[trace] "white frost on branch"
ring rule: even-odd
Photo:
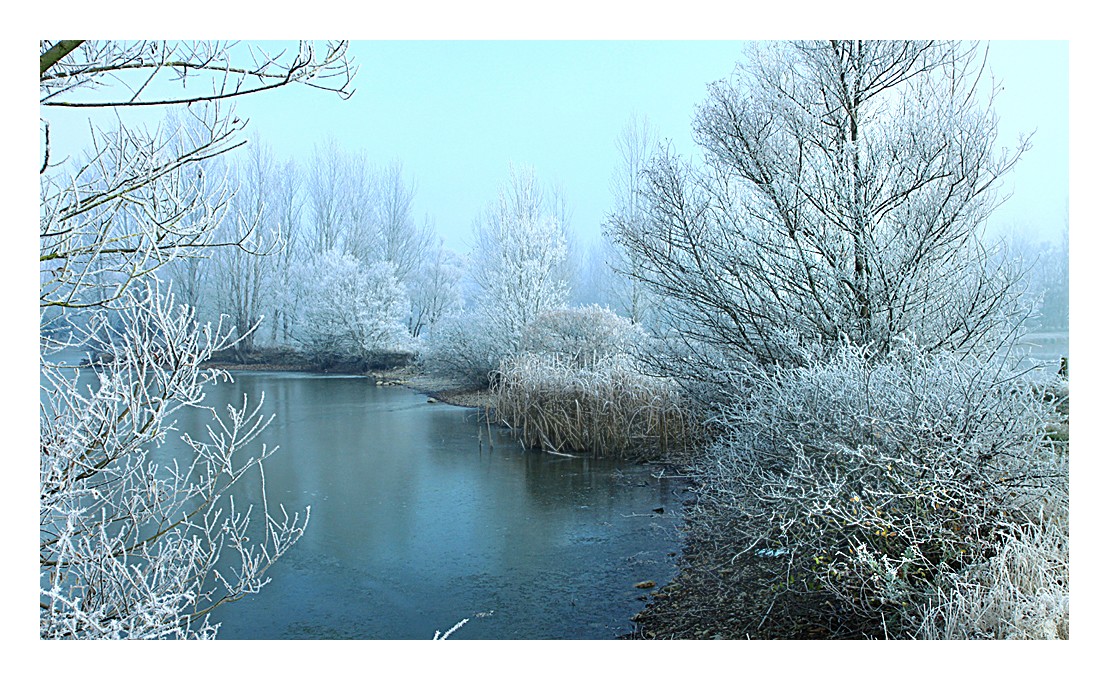
[[[476,224],[474,230],[475,243],[471,258],[471,271],[478,288],[477,313],[484,318],[487,325],[497,331],[510,350],[517,347],[524,327],[544,311],[564,305],[570,293],[564,274],[568,250],[566,237],[560,224],[545,208],[543,197],[534,173],[529,169],[511,168],[509,181],[500,191],[497,199]]]
[[[203,402],[205,387],[228,375],[200,368],[203,362],[256,328],[197,323],[193,306],[179,305],[157,279],[158,270],[221,245],[235,249],[248,244],[238,236],[219,244],[216,228],[228,215],[234,187],[210,160],[239,146],[236,136],[245,124],[222,102],[248,93],[299,82],[347,96],[353,71],[343,41],[319,47],[302,42],[291,52],[276,55],[224,42],[42,41],[39,46],[43,152],[40,174],[40,637],[45,638],[182,638],[215,636],[208,614],[214,607],[258,591],[266,582],[266,569],[302,535],[309,517],[268,506],[261,463],[274,451],[256,441],[269,421],[257,403],[217,409]],[[114,129],[97,128],[90,119],[91,150],[70,160],[52,154],[49,117],[60,107],[118,109],[152,104],[179,108],[149,134],[118,122]],[[211,416],[205,432],[177,434],[177,417],[198,409]],[[237,506],[230,492],[244,483],[260,485],[260,507]],[[182,84],[176,94],[164,100],[159,78]],[[76,352],[86,353],[84,366],[71,365]],[[199,286],[186,291],[195,299]]]
[[[266,582],[264,571],[302,535],[308,516],[288,515],[281,507],[279,520],[266,507],[239,509],[226,496],[233,485],[257,470],[274,449],[247,451],[270,420],[260,412],[261,404],[227,408],[223,415],[202,402],[205,386],[229,376],[218,371],[202,370],[200,364],[239,336],[221,326],[198,327],[192,312],[152,284],[135,285],[123,297],[120,312],[99,311],[88,320],[87,337],[99,350],[95,365],[85,369],[45,360],[42,365],[40,433],[40,634],[42,638],[74,637],[148,638],[210,636],[216,632],[205,616],[214,606],[256,591]],[[185,410],[206,410],[212,415],[205,440],[181,433],[184,454],[170,455],[161,450],[172,442],[178,416]],[[251,518],[263,524],[264,534],[252,528]]]
[[[299,298],[306,301],[295,320],[293,334],[307,351],[319,357],[372,359],[376,354],[410,351],[411,340],[404,322],[409,308],[407,296],[395,274],[395,267],[386,260],[366,266],[354,257],[341,251],[333,250],[314,257],[303,265],[295,275]]]

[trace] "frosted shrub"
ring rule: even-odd
[[[1007,376],[1000,362],[959,359],[947,354],[927,355],[903,342],[883,362],[867,362],[861,349],[847,346],[826,363],[791,369],[750,367],[746,372],[733,374],[733,400],[714,419],[722,434],[704,464],[702,528],[736,549],[730,559],[762,560],[770,565],[758,585],[815,616],[849,618],[876,635],[883,625],[899,631],[919,619],[944,579],[974,565],[985,565],[1011,537],[1040,522],[1043,507],[1059,507],[1057,499],[1066,497],[1067,461],[1045,435],[1054,412],[1038,388]]]
[[[411,349],[411,341],[404,322],[408,311],[408,301],[405,291],[396,278],[394,265],[386,260],[366,266],[350,255],[337,251],[329,251],[312,259],[297,272],[298,286],[301,290],[300,298],[307,301],[298,314],[294,328],[294,335],[308,353],[322,363],[353,359],[371,363],[378,355],[403,353]]]
[[[489,386],[491,376],[509,349],[505,339],[494,329],[483,324],[481,319],[472,315],[457,314],[441,320],[429,335],[419,358],[420,367],[430,374],[460,387],[483,389]]]
[[[524,351],[562,357],[575,366],[591,367],[608,357],[631,354],[644,340],[644,333],[629,320],[595,304],[585,307],[556,309],[543,313],[524,329],[522,347]]]
[[[984,563],[971,565],[947,578],[929,607],[923,614],[917,636],[929,639],[1069,639],[1069,526],[1066,506],[1047,515],[1042,521],[1014,527],[1002,539],[997,552]]]

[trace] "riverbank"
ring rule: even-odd
[[[705,512],[690,489],[690,494],[683,503],[686,527],[682,548],[677,560],[678,573],[671,582],[644,587],[638,598],[645,606],[631,618],[632,629],[620,639],[676,639],[821,638],[838,637],[824,625],[815,624],[796,614],[775,610],[775,603],[754,585],[772,565],[768,559],[750,555],[744,562],[722,569],[718,566],[730,562],[729,546],[717,545],[712,536],[696,529],[705,525],[704,521],[690,521],[690,514]],[[223,355],[205,366],[224,370],[258,372],[270,371],[362,375],[382,386],[403,386],[432,400],[465,408],[485,409],[491,407],[492,395],[486,390],[475,390],[447,383],[421,372],[413,365],[368,369],[364,366],[338,364],[322,367],[305,356],[293,352],[272,350],[239,355]],[[683,461],[655,459],[650,462],[664,465],[672,474],[684,477]],[[842,623],[836,627],[843,636]]]
[[[912,628],[899,627],[895,618],[867,619],[851,611],[840,594],[820,587],[809,588],[804,577],[804,564],[796,564],[782,551],[741,549],[742,543],[728,539],[731,524],[743,518],[734,506],[718,507],[707,494],[705,502],[687,507],[685,539],[677,577],[653,593],[645,609],[632,618],[637,628],[624,639],[879,639],[887,637],[1065,639],[1069,637],[1068,591],[1069,587],[1067,480],[1069,463],[1069,382],[1033,385],[1028,395],[1050,405],[1040,444],[1038,478],[1058,477],[1064,481],[1052,491],[1044,486],[1038,520],[1031,515],[1015,524],[999,522],[1000,532],[993,545],[997,556],[968,565],[967,570],[941,582],[946,590],[929,609],[918,608]],[[694,479],[709,488],[712,480]],[[790,588],[795,578],[802,587]],[[941,621],[945,629],[932,624]]]
[[[799,602],[787,602],[758,585],[781,568],[774,561],[784,558],[750,554],[735,556],[735,548],[719,543],[711,534],[697,529],[706,525],[702,522],[689,522],[689,513],[703,510],[695,505],[687,510],[687,532],[678,564],[679,572],[671,582],[651,592],[645,608],[631,618],[635,628],[620,639],[732,640],[747,639],[860,639],[882,637],[883,632],[841,611],[835,611],[830,607],[798,606]]]
[[[684,523],[681,552],[677,560],[678,574],[669,582],[637,581],[643,608],[630,618],[634,628],[621,639],[862,639],[904,635],[893,623],[887,631],[885,619],[864,619],[854,614],[839,598],[821,591],[790,588],[794,572],[803,573],[803,565],[794,565],[787,557],[767,551],[742,551],[730,537],[736,521],[742,519],[733,509],[717,507],[709,493],[701,504],[695,496],[683,499],[681,512]],[[251,361],[212,364],[230,370],[291,370],[318,373],[340,373],[364,375],[381,385],[401,385],[437,401],[469,408],[488,408],[491,394],[449,385],[423,374],[411,365],[375,370],[354,370],[350,367],[320,367],[285,356],[272,356]],[[1058,420],[1048,424],[1048,435],[1065,461],[1069,448],[1069,402],[1065,384],[1037,394],[1057,408]],[[650,462],[664,464],[677,476],[687,476],[680,466],[687,461],[655,457]],[[705,484],[704,479],[690,478],[689,485]]]
[[[422,373],[412,365],[370,367],[352,362],[340,362],[322,366],[305,355],[289,350],[261,350],[242,354],[224,353],[205,363],[202,367],[233,371],[269,371],[329,374],[363,375],[383,386],[404,386],[439,402],[467,408],[490,408],[491,396],[487,390],[476,390],[459,385],[450,384]]]

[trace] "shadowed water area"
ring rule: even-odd
[[[460,639],[612,638],[632,629],[629,618],[642,608],[645,591],[634,584],[651,579],[662,585],[676,574],[673,554],[680,549],[679,516],[685,480],[658,478],[658,468],[524,451],[506,432],[493,429],[494,447],[479,448],[479,423],[475,410],[428,403],[426,397],[404,388],[378,386],[366,378],[274,373],[238,373],[233,383],[208,388],[209,403],[240,403],[244,392],[254,401],[265,392],[265,410],[276,415],[262,439],[281,448],[266,463],[265,481],[272,513],[281,502],[290,512],[312,506],[308,533],[267,573],[273,580],[260,593],[215,610],[222,639],[428,639],[466,617],[471,621],[451,636]],[[256,483],[238,492],[237,501],[258,503]],[[198,424],[180,421],[181,429],[196,430]]]

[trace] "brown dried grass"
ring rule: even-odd
[[[556,452],[588,452],[594,456],[644,456],[656,453],[668,456],[685,452],[693,439],[694,429],[687,405],[675,381],[641,374],[624,355],[608,357],[586,366],[555,355],[524,353],[504,360],[492,383],[492,400],[496,419],[516,431],[524,446]]]

